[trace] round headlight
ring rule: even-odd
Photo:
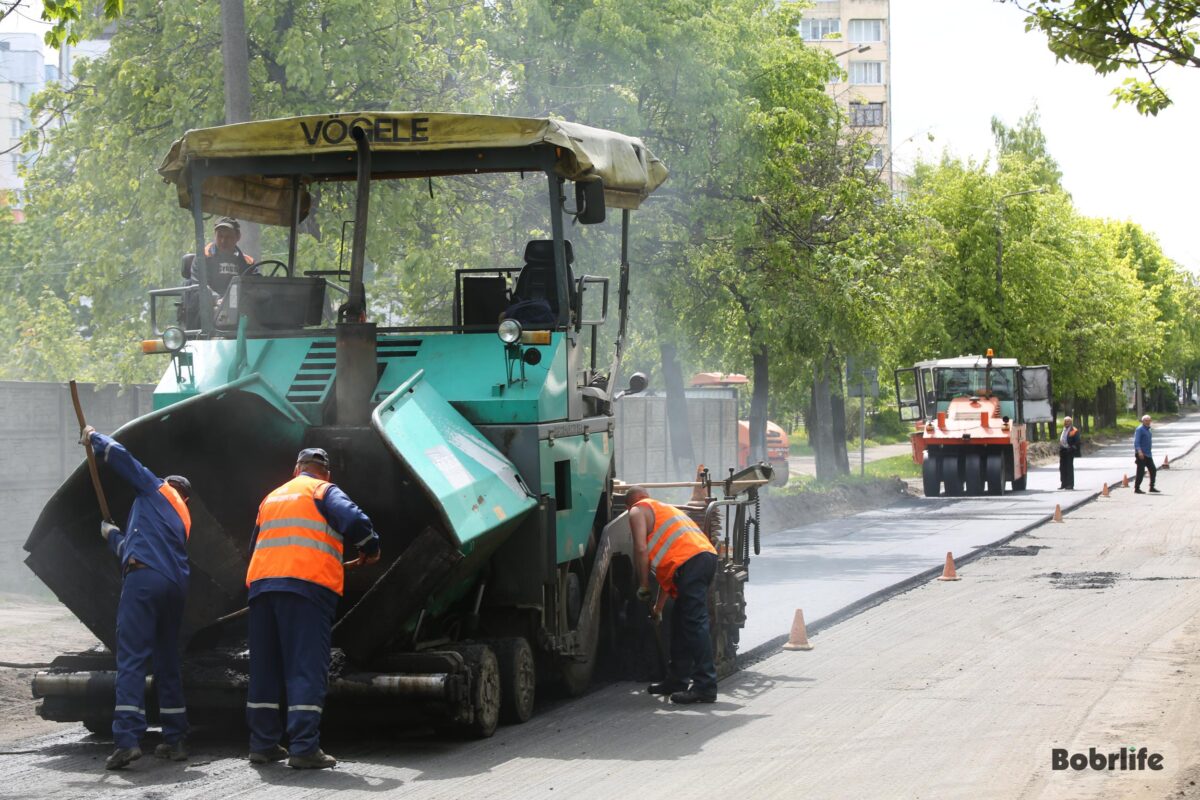
[[[516,343],[520,340],[522,332],[522,328],[519,322],[513,319],[506,319],[500,322],[498,329],[498,336],[505,344],[512,344]]]
[[[187,338],[183,330],[177,327],[168,327],[163,331],[162,336],[163,345],[170,352],[177,352],[185,345]]]

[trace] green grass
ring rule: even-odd
[[[867,477],[886,477],[915,478],[921,476],[921,467],[915,463],[911,454],[904,454],[892,457],[869,462],[864,466]]]
[[[789,443],[789,454],[793,456],[812,456],[814,452],[813,448],[804,440],[802,432],[797,434],[792,434]]]

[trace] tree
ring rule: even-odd
[[[81,37],[81,30],[96,17],[101,17],[106,21],[117,20],[124,12],[124,0],[102,0],[101,4],[93,0],[43,0],[42,19],[53,24],[45,35],[45,42],[53,47],[77,43]]]
[[[1060,59],[1089,65],[1103,75],[1125,70],[1135,70],[1141,77],[1128,77],[1113,93],[1119,103],[1133,104],[1140,114],[1156,115],[1172,102],[1158,80],[1158,73],[1167,66],[1200,67],[1196,50],[1200,37],[1200,3],[1195,0],[1010,0],[1026,13],[1026,30],[1038,29],[1048,36],[1050,50]]]

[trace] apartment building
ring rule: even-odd
[[[2,33],[0,37],[0,204],[20,207],[20,192],[24,183],[17,170],[30,156],[21,152],[19,140],[32,124],[29,107],[33,94],[42,89],[47,81],[57,79],[57,66],[44,63],[41,38],[37,33]]]
[[[876,147],[869,163],[882,171],[886,180],[891,184],[890,34],[890,0],[814,0],[812,7],[806,10],[801,25],[801,32],[806,43],[825,48],[834,54],[845,72],[845,82],[830,83],[828,91],[846,111],[850,125],[869,134]]]

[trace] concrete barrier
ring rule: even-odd
[[[4,511],[5,524],[0,530],[0,591],[50,595],[25,565],[23,545],[46,501],[83,459],[83,450],[78,444],[78,427],[67,386],[63,383],[0,381],[0,486],[0,506]],[[153,386],[137,385],[123,387],[113,384],[79,384],[81,402],[88,422],[102,432],[111,432],[127,422],[152,410]]]

